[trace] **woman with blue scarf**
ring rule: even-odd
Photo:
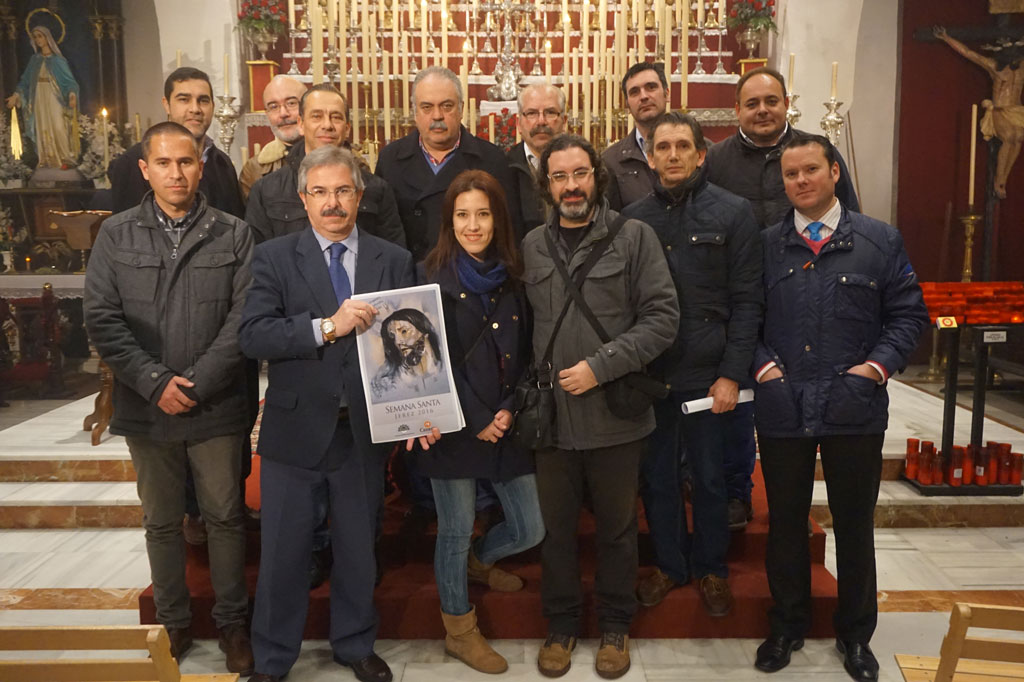
[[[461,432],[447,434],[428,449],[416,453],[418,470],[430,477],[438,516],[434,566],[446,635],[446,652],[482,673],[502,673],[509,667],[503,657],[492,649],[477,627],[475,608],[469,601],[468,581],[480,582],[497,591],[516,591],[524,586],[520,577],[495,567],[494,562],[532,547],[543,539],[544,529],[538,501],[532,454],[517,447],[509,436],[516,385],[528,367],[530,351],[529,314],[525,294],[518,279],[522,269],[504,192],[497,180],[485,171],[465,171],[456,177],[445,195],[439,241],[422,264],[426,281],[440,285],[453,374],[467,425]],[[477,479],[490,480],[501,503],[505,519],[472,543]]]

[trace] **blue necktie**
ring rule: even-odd
[[[809,237],[811,240],[816,242],[821,241],[822,237],[820,232],[822,227],[824,227],[823,223],[819,221],[815,221],[808,224],[807,228],[809,232]]]
[[[339,242],[335,242],[330,245],[330,255],[329,274],[337,299],[339,306],[345,300],[351,297],[351,287],[347,273],[341,261],[342,255],[348,249],[345,245]]]

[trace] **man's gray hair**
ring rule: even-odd
[[[454,86],[456,91],[458,104],[461,107],[464,101],[461,83],[458,76],[454,72],[447,68],[435,65],[419,70],[412,84],[412,94],[413,106],[416,107],[416,97],[417,87],[422,80],[434,76],[443,78],[449,80]]]
[[[312,169],[327,166],[344,166],[349,168],[351,172],[354,186],[357,191],[363,191],[365,187],[359,163],[351,151],[334,145],[326,145],[308,153],[302,161],[299,167],[297,180],[301,192],[305,193],[308,174]]]
[[[550,84],[533,84],[527,86],[520,91],[517,100],[519,113],[522,114],[524,107],[524,101],[525,97],[528,93],[535,92],[549,94],[553,93],[557,95],[558,108],[561,114],[565,116],[566,110],[566,93],[563,89]]]

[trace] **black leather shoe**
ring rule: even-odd
[[[256,673],[249,677],[249,682],[279,682],[282,678],[278,676],[271,675],[263,673]]]
[[[358,661],[352,662],[348,662],[335,658],[335,661],[352,669],[357,679],[361,682],[392,682],[393,677],[392,672],[386,662],[373,652],[372,654]]]
[[[772,635],[758,647],[755,662],[755,668],[768,673],[776,672],[786,667],[790,662],[791,653],[802,648],[804,644],[804,639],[792,639],[782,635]]]
[[[849,642],[836,639],[836,650],[844,656],[844,667],[850,677],[859,682],[877,682],[879,675],[879,664],[867,643]]]

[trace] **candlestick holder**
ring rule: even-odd
[[[333,85],[336,81],[340,83],[340,63],[337,49],[328,49],[327,56],[324,61],[324,70],[329,84]]]
[[[716,67],[713,75],[728,75],[722,58],[723,48],[723,39],[725,31],[718,31],[718,51]]]
[[[577,135],[581,134],[583,121],[581,117],[577,116],[568,116],[566,123],[568,128],[571,133]]]
[[[304,11],[297,27],[299,31],[304,33],[309,31],[310,26],[308,20],[306,11]]]
[[[296,45],[295,40],[298,34],[298,30],[292,29],[289,31],[290,39],[290,45],[292,58],[291,59],[291,65],[287,73],[288,75],[292,76],[301,75],[295,55],[296,53]]]
[[[221,95],[216,97],[221,104],[214,114],[220,125],[218,136],[219,147],[228,154],[234,138],[236,125],[240,116],[240,110],[234,106],[233,102],[235,97],[228,95]]]
[[[827,108],[828,112],[823,117],[820,124],[826,135],[833,145],[837,144],[845,120],[838,110],[843,103],[838,101],[835,97],[830,97],[829,101],[822,104]]]
[[[800,110],[796,106],[796,101],[799,97],[799,95],[789,92],[787,96],[789,104],[786,114],[787,120],[790,125],[795,126],[802,114]]]
[[[973,251],[974,237],[978,224],[984,219],[983,215],[974,213],[973,206],[969,206],[967,215],[961,216],[959,219],[964,226],[964,260],[961,281],[967,283],[972,281],[973,273]]]
[[[703,35],[705,26],[701,25],[696,28],[698,35],[698,47],[696,59],[696,63],[694,69],[691,73],[693,75],[705,75],[706,73],[702,64],[703,53],[707,49],[704,42]]]
[[[351,61],[352,66],[349,70],[349,75],[357,76],[361,74],[358,65],[359,60],[356,56],[361,54],[358,47],[358,43],[355,32],[351,32],[349,37],[350,53],[353,57]]]
[[[409,73],[412,74],[418,73],[419,69],[418,63],[416,61],[415,57],[410,58]]]
[[[479,62],[477,58],[474,56],[471,67],[469,71],[470,75],[482,75],[483,71]]]

